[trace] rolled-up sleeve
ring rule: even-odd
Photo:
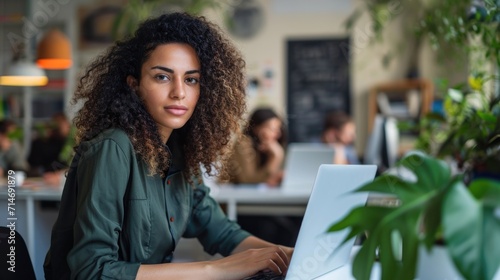
[[[207,253],[212,254],[219,253],[224,256],[228,256],[238,244],[251,234],[241,229],[239,225],[233,221],[229,220],[218,204],[209,194],[209,188],[203,185],[198,185],[193,191],[193,212],[187,228],[183,236],[188,238],[193,237],[197,237]]]
[[[105,140],[88,147],[87,151],[84,151],[78,164],[77,178],[78,184],[77,216],[74,225],[74,245],[67,258],[71,273],[71,279],[135,279],[140,263],[132,263],[119,260],[119,238],[124,218],[124,198],[128,182],[130,166],[130,158],[114,140]]]

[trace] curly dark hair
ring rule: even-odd
[[[137,154],[147,162],[152,174],[165,175],[169,161],[169,155],[162,142],[157,126],[141,100],[127,83],[127,76],[131,76],[140,81],[141,67],[157,46],[169,43],[185,43],[191,46],[196,52],[201,64],[200,95],[197,105],[190,120],[178,131],[184,151],[186,165],[187,177],[200,177],[199,165],[203,165],[209,174],[217,173],[223,178],[227,177],[226,164],[213,165],[214,162],[225,163],[231,150],[230,144],[232,137],[240,135],[240,124],[246,110],[245,99],[245,77],[244,73],[245,63],[240,53],[224,35],[220,28],[203,17],[192,16],[185,13],[171,13],[147,20],[138,28],[133,37],[118,42],[90,64],[79,82],[72,104],[83,103],[83,107],[77,113],[74,122],[78,130],[76,138],[77,146],[83,141],[91,139],[104,130],[110,128],[119,128],[125,131],[129,137]]]

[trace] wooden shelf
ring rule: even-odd
[[[368,111],[368,132],[370,133],[373,128],[373,123],[376,115],[381,112],[377,100],[380,94],[385,94],[390,98],[395,98],[401,100],[407,101],[410,92],[419,92],[418,117],[421,117],[430,112],[432,104],[434,91],[434,86],[431,81],[424,79],[408,79],[406,80],[399,80],[378,84],[371,88],[369,95]]]

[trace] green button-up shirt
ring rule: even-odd
[[[111,129],[102,133],[94,139],[81,144],[70,168],[64,189],[58,218],[53,228],[50,248],[44,264],[46,279],[135,279],[140,264],[151,264],[169,262],[177,244],[181,237],[197,237],[208,253],[227,255],[249,234],[227,218],[216,201],[209,196],[209,188],[199,183],[189,184],[182,174],[182,154],[175,140],[175,130],[168,143],[173,159],[167,178],[162,178],[158,175],[150,176],[148,168],[144,161],[138,158],[128,137],[121,129]]]

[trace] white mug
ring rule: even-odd
[[[15,171],[14,177],[15,179],[15,184],[17,187],[22,186],[26,177],[26,173],[23,171]]]

